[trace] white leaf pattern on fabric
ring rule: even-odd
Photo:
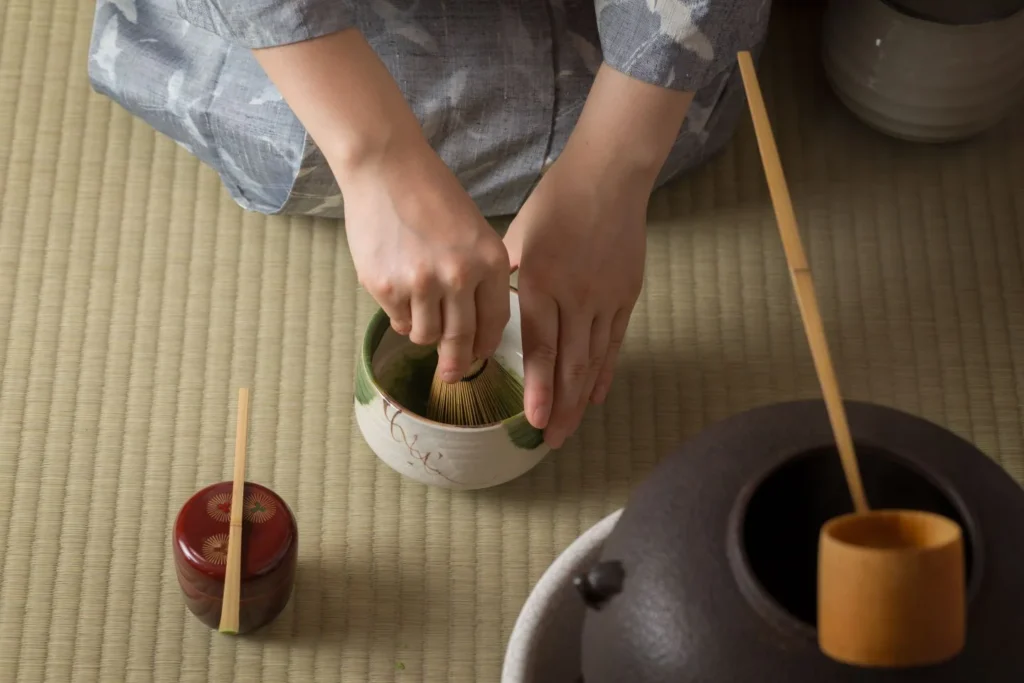
[[[108,79],[106,85],[114,89],[117,83],[117,75],[116,66],[117,60],[122,51],[118,44],[118,14],[112,14],[102,31],[97,48],[92,56],[93,60],[99,68],[103,70]]]
[[[713,111],[713,106],[703,106],[697,102],[693,101],[689,106],[684,124],[684,128],[687,132],[701,136],[707,136],[705,128],[708,120]]]
[[[372,8],[375,13],[387,22],[398,19],[401,13],[398,9],[385,0],[373,0],[372,4]]]
[[[181,93],[181,89],[184,83],[185,74],[183,70],[176,70],[168,80],[167,87],[168,103],[172,108],[176,105],[180,98]]]
[[[303,152],[303,158],[302,160],[304,164],[310,163],[321,158],[321,150],[313,139],[307,135],[305,142],[305,148]]]
[[[600,17],[602,13],[609,5],[616,4],[618,0],[595,0],[594,4],[595,6],[595,13],[597,17]]]
[[[581,58],[584,64],[590,73],[596,74],[603,60],[602,54],[598,48],[585,38],[577,33],[572,32],[568,32],[568,36],[573,46]]]
[[[451,115],[458,119],[459,113],[458,102],[462,99],[468,80],[468,69],[463,68],[447,77],[436,96],[425,103],[424,108],[426,112],[422,128],[425,137],[429,140],[433,140],[440,130],[446,118]]]
[[[466,170],[463,176],[464,180],[469,181],[474,181],[479,178],[483,178],[486,174],[494,169],[498,162],[499,161],[493,158],[480,163]]]
[[[335,209],[342,208],[342,195],[340,194],[333,194],[327,197],[319,204],[308,210],[311,215],[321,215]]]
[[[305,137],[305,148],[301,151],[302,157],[300,163],[300,167],[296,175],[296,180],[303,178],[313,173],[319,169],[323,161],[320,149],[308,134]]]
[[[245,188],[259,188],[260,186],[237,162],[225,149],[218,149],[218,155],[224,163],[226,168],[235,179]]]
[[[404,24],[394,28],[393,32],[418,45],[429,52],[436,53],[439,51],[437,44],[431,36],[417,26],[409,24]]]
[[[125,19],[131,23],[136,24],[138,20],[138,14],[135,0],[105,0],[117,8]]]
[[[435,137],[441,128],[445,115],[443,108],[437,104],[437,100],[433,100],[428,103],[427,111],[421,127],[423,134],[428,141],[435,142]]]
[[[291,165],[296,165],[299,163],[298,152],[283,144],[281,140],[275,137],[269,136],[259,136],[257,139],[274,150]]]
[[[404,12],[398,9],[385,0],[374,0],[372,4],[373,11],[384,20],[386,33],[398,35],[421,47],[428,52],[435,54],[439,52],[439,46],[433,37],[427,32],[413,19],[416,9],[416,5]]]
[[[464,68],[457,71],[450,76],[447,83],[447,94],[449,101],[453,104],[457,104],[462,98],[467,84],[468,76],[468,70]]]
[[[256,96],[251,99],[249,103],[251,105],[257,106],[269,103],[282,101],[282,97],[280,93],[273,84],[267,84],[265,88]]]
[[[686,2],[682,0],[646,0],[649,10],[660,18],[659,33],[668,37],[686,49],[695,53],[703,59],[710,60],[714,58],[714,50],[709,40],[699,29],[697,21],[707,13],[707,0],[697,3]]]
[[[219,99],[223,94],[226,82],[228,79],[228,75],[222,75],[222,77],[218,79],[211,95],[211,101]]]
[[[191,105],[182,98],[182,89],[185,79],[185,73],[182,69],[173,73],[167,84],[167,109],[179,119],[182,125],[187,128],[192,140],[197,143],[207,146],[203,135],[192,118],[189,110]],[[202,99],[200,96],[192,105]]]

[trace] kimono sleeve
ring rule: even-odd
[[[228,41],[249,49],[260,49],[309,40],[354,27],[353,3],[360,0],[177,0],[178,14],[190,24],[214,33]]]
[[[694,92],[711,82],[719,73],[735,64],[737,51],[753,49],[763,36],[771,0],[594,0],[604,61],[613,68],[639,80],[664,87]]]

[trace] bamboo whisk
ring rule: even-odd
[[[805,330],[850,493],[857,513],[868,513],[868,502],[864,492],[856,455],[818,306],[811,272],[803,246],[791,200],[752,58],[748,51],[738,53],[738,62],[748,101],[756,136],[786,258]]]
[[[480,426],[499,422],[521,412],[524,406],[522,382],[494,358],[475,361],[462,379],[453,383],[445,382],[436,370],[431,385],[427,408],[427,419],[455,426]]]

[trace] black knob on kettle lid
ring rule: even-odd
[[[622,591],[625,578],[625,570],[621,562],[617,560],[601,561],[586,572],[577,575],[574,579],[574,584],[588,608],[599,610],[612,597]]]

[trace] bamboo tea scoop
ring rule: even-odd
[[[836,660],[861,667],[909,667],[936,664],[954,657],[964,647],[966,626],[964,550],[961,526],[944,516],[915,510],[870,510],[863,488],[854,447],[817,304],[813,282],[751,54],[739,52],[738,61],[779,231],[801,316],[855,512],[829,520],[821,529],[818,554],[818,642],[823,653]]]
[[[229,634],[237,634],[239,630],[239,620],[241,583],[242,527],[243,518],[248,407],[248,389],[240,388],[238,398],[233,478],[230,508],[228,547],[219,632]]]

